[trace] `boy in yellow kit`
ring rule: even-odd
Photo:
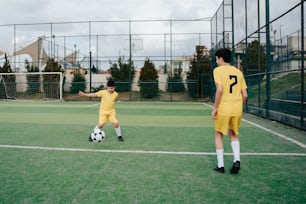
[[[108,121],[112,123],[117,135],[118,141],[124,141],[124,140],[121,134],[121,129],[119,125],[119,123],[116,117],[116,112],[114,106],[114,104],[118,97],[118,93],[115,90],[115,82],[112,80],[108,80],[106,90],[101,90],[95,93],[85,93],[81,91],[79,91],[79,95],[81,96],[92,97],[100,97],[101,101],[99,113],[99,119],[98,124],[95,128],[96,130],[98,129],[102,129],[104,126]],[[90,135],[88,141],[92,141]]]
[[[230,171],[233,174],[237,174],[240,169],[240,143],[238,137],[238,128],[239,128],[242,116],[243,106],[247,99],[247,86],[241,71],[235,67],[230,65],[231,52],[228,48],[224,48],[216,51],[215,56],[218,67],[214,69],[213,73],[214,79],[216,86],[216,90],[214,106],[212,113],[212,117],[215,121],[215,141],[217,157],[217,167],[213,169],[220,173],[224,173],[224,161],[223,156],[224,152],[223,143],[223,135],[229,134],[231,142],[231,146],[233,151],[234,157],[233,165]]]

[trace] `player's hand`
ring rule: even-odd
[[[211,114],[213,119],[216,119],[217,115],[217,109],[213,108],[212,113]]]
[[[80,90],[79,91],[78,95],[80,96],[84,96],[86,94]]]

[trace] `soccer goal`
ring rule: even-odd
[[[63,86],[63,74],[60,72],[32,72],[28,73],[0,73],[0,99],[15,99],[38,100],[42,100],[46,99],[55,100],[62,100]]]

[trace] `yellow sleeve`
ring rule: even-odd
[[[243,74],[242,75],[242,87],[241,88],[242,90],[247,89],[247,87]]]
[[[104,93],[104,91],[102,90],[97,92],[96,91],[96,95],[99,97],[103,97]]]
[[[222,81],[219,73],[219,69],[217,68],[215,68],[213,72],[213,73],[215,84],[222,85]]]

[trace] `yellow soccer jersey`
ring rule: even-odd
[[[95,94],[99,97],[101,97],[100,112],[100,113],[112,111],[114,108],[114,104],[118,97],[118,93],[114,91],[113,93],[110,93],[106,90],[103,90],[99,91]]]
[[[216,68],[215,68],[213,72],[214,78],[216,85],[221,85],[223,89],[223,90],[220,103],[218,109],[218,114],[222,115],[237,116],[242,115],[243,104],[241,91],[247,88],[247,86],[242,73],[240,70],[233,66],[220,66]]]

